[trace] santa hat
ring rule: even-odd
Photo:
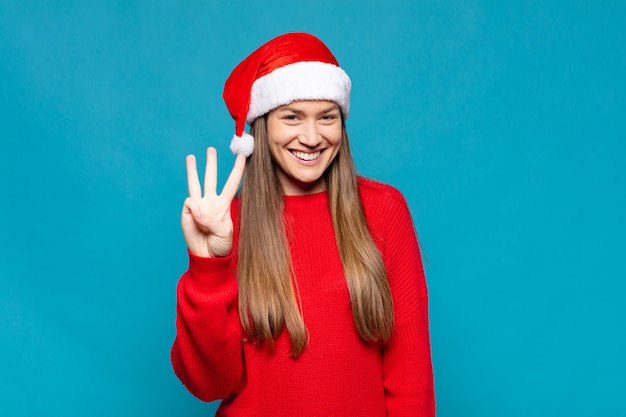
[[[318,38],[306,33],[287,33],[271,40],[257,49],[237,66],[225,82],[223,96],[229,111],[235,122],[235,134],[232,139],[230,147],[233,153],[249,156],[254,148],[254,139],[245,130],[245,123],[250,124],[257,118],[276,108],[297,100],[329,100],[338,104],[345,120],[348,116],[350,101],[351,81],[329,49]]]

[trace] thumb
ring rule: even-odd
[[[201,221],[203,218],[203,214],[197,202],[189,197],[184,201],[183,214],[191,214],[191,215],[195,221]]]

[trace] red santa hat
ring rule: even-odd
[[[245,131],[245,124],[250,124],[257,118],[276,108],[297,100],[329,100],[338,104],[345,120],[349,113],[351,84],[350,79],[331,52],[321,40],[307,33],[288,33],[274,38],[257,49],[237,66],[225,82],[223,97],[230,113],[235,122],[235,134],[232,139],[230,147],[233,153],[249,156],[254,148],[254,138]]]

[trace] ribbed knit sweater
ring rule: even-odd
[[[236,263],[234,255],[218,258],[201,258],[189,253],[189,268],[180,279],[177,290],[176,336],[171,352],[171,360],[176,374],[191,393],[205,401],[223,399],[216,416],[279,417],[340,416],[344,417],[435,416],[433,377],[428,326],[427,291],[418,244],[409,210],[403,197],[396,189],[384,184],[359,178],[359,189],[368,225],[385,263],[393,299],[395,324],[392,336],[386,343],[367,343],[360,338],[354,325],[349,296],[335,239],[326,193],[285,197],[284,213],[292,229],[290,245],[294,276],[298,288],[303,318],[309,334],[308,345],[300,356],[295,359],[289,356],[290,342],[286,329],[277,339],[274,350],[246,341],[238,315],[237,300]],[[238,203],[235,199],[232,210],[234,225],[238,225]],[[235,238],[233,253],[237,253]]]

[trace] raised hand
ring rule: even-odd
[[[187,176],[189,196],[184,203],[181,222],[184,236],[190,252],[200,257],[213,257],[226,256],[231,252],[233,236],[233,225],[230,213],[230,207],[239,185],[244,171],[246,158],[242,155],[237,155],[233,168],[224,186],[221,194],[217,195],[217,153],[214,147],[208,147],[207,154],[204,181],[204,194],[200,184],[195,155],[188,155],[186,159]]]

